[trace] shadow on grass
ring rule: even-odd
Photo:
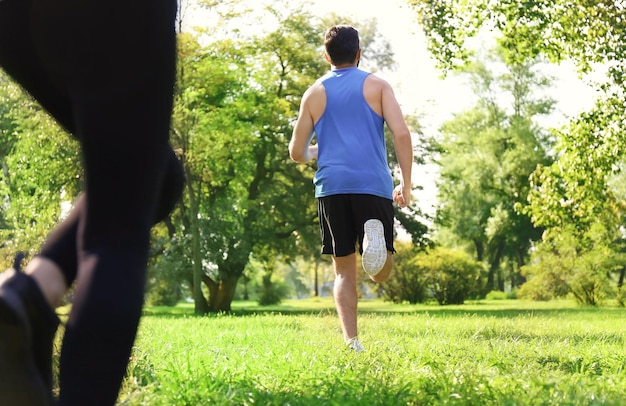
[[[550,317],[572,315],[592,317],[601,314],[605,316],[612,315],[619,317],[626,317],[626,308],[607,306],[602,307],[578,306],[571,301],[536,302],[512,300],[499,300],[469,301],[463,305],[441,306],[437,304],[420,304],[416,305],[400,304],[395,304],[378,300],[362,300],[359,304],[359,314],[398,315],[427,315],[431,317],[476,317],[499,318],[531,317],[535,316]],[[287,300],[278,305],[268,306],[260,306],[255,302],[247,302],[241,301],[233,302],[229,316],[240,317],[274,314],[301,316],[302,315],[336,315],[333,299],[323,298],[321,299]],[[174,307],[154,306],[149,306],[144,309],[144,315],[160,317],[219,317],[225,314],[195,315],[193,303],[181,303]]]

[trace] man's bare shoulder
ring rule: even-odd
[[[373,73],[371,73],[367,76],[366,81],[366,83],[377,84],[375,85],[384,86],[390,86],[387,80]]]
[[[313,123],[317,122],[323,113],[326,105],[326,96],[325,89],[322,83],[318,81],[308,88],[303,95],[301,103],[301,110],[308,113],[312,119]]]
[[[325,90],[324,86],[320,81],[316,82],[308,88],[305,92],[303,96],[303,98],[307,99],[312,98],[314,99],[318,97],[323,96],[325,97]]]
[[[325,88],[321,82],[317,82],[306,90],[303,96],[302,103],[306,108],[310,110],[312,115],[316,118],[323,110],[326,103],[326,95]]]

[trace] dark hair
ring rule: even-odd
[[[337,25],[328,29],[326,33],[324,45],[327,53],[330,58],[332,64],[336,66],[342,64],[355,62],[360,46],[358,31],[353,27],[346,25]]]

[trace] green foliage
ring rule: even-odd
[[[397,303],[407,302],[411,304],[423,303],[426,298],[427,281],[424,274],[417,268],[415,263],[419,250],[411,243],[399,241],[395,243],[396,252],[394,255],[394,267],[390,277],[382,286],[382,294],[385,299]]]
[[[509,0],[494,2],[486,0],[407,0],[415,9],[427,35],[429,48],[442,67],[452,69],[470,56],[467,44],[467,39],[476,36],[482,28],[499,32],[499,42],[507,51],[507,58],[512,61],[527,61],[544,54],[556,63],[569,58],[573,59],[584,72],[590,70],[593,63],[614,61],[623,68],[623,62],[626,58],[626,26],[624,22],[626,9],[620,1],[608,0],[604,1],[566,0],[531,1]],[[618,66],[614,66],[616,78],[620,78]]]
[[[275,305],[280,303],[283,299],[287,298],[290,292],[290,287],[283,281],[274,279],[269,281],[272,283],[267,283],[266,280],[267,276],[264,275],[264,279],[263,283],[259,286],[258,299],[258,303],[262,306]]]
[[[177,227],[181,233],[191,233],[193,285],[199,302],[203,301],[198,286],[201,282],[208,287],[209,295],[207,309],[200,306],[199,311],[227,311],[234,296],[234,288],[252,255],[270,252],[278,252],[287,257],[308,251],[317,229],[313,228],[315,217],[314,199],[309,198],[311,175],[289,161],[286,147],[291,133],[291,118],[296,116],[300,94],[323,70],[323,62],[312,58],[319,46],[318,30],[303,13],[292,13],[281,21],[289,30],[278,29],[258,38],[216,40],[208,47],[200,46],[196,38],[181,34],[179,88],[174,113],[174,145],[179,150],[186,169],[188,185]]]
[[[485,297],[486,300],[504,300],[508,299],[508,296],[506,292],[500,291],[489,291]]]
[[[258,303],[263,306],[280,304],[281,300],[287,297],[289,293],[289,288],[284,281],[275,271],[279,266],[279,262],[275,256],[269,256],[262,258],[261,263],[262,272],[260,272],[260,282],[257,287],[258,291]]]
[[[174,306],[183,299],[182,283],[185,279],[181,271],[185,269],[185,265],[177,261],[175,256],[168,252],[162,255],[155,255],[153,263],[149,266],[148,275],[147,304],[154,306]]]
[[[518,297],[536,300],[549,300],[553,298],[564,297],[571,294],[579,304],[596,305],[601,303],[607,298],[612,298],[616,294],[615,285],[610,276],[621,267],[625,259],[623,255],[617,254],[606,242],[605,230],[601,224],[596,224],[583,240],[579,239],[577,234],[572,230],[566,230],[556,237],[538,244],[537,248],[532,257],[532,262],[523,268],[523,273],[528,277],[528,281],[519,289]]]
[[[440,305],[461,304],[467,299],[479,297],[483,281],[483,268],[481,264],[475,261],[464,251],[454,250],[438,247],[424,250],[416,247],[410,243],[397,242],[396,247],[397,251],[394,255],[394,268],[389,279],[382,287],[382,293],[384,298],[395,303],[402,303],[407,302],[411,304],[422,303],[433,297]]]
[[[428,289],[437,302],[441,305],[462,304],[467,299],[478,297],[482,286],[483,267],[481,263],[474,261],[466,252],[438,247],[418,255],[415,260],[415,265],[418,271],[423,274],[427,282]]]
[[[617,289],[617,294],[616,292],[615,300],[618,306],[621,307],[625,307],[626,303],[626,293],[623,288],[623,286]]]
[[[2,167],[0,178],[0,193],[3,203],[0,219],[0,237],[2,244],[1,250],[7,252],[36,250],[63,214],[64,205],[69,206],[79,191],[82,174],[80,163],[78,144],[50,118],[45,111],[6,76],[0,72],[0,142],[0,163]]]
[[[531,177],[531,189],[528,195],[529,206],[521,211],[530,217],[536,226],[546,228],[545,240],[558,239],[562,233],[572,233],[576,238],[585,239],[599,221],[609,235],[617,234],[624,225],[626,214],[623,195],[618,194],[610,179],[622,169],[626,153],[626,122],[623,118],[626,109],[626,9],[622,1],[555,0],[541,1],[527,1],[511,0],[495,2],[484,0],[409,0],[423,22],[432,54],[448,72],[463,64],[471,54],[467,41],[484,29],[494,32],[508,62],[525,63],[542,56],[553,62],[573,60],[581,75],[599,69],[606,69],[606,78],[596,82],[597,98],[592,109],[576,117],[565,127],[553,132],[557,141],[555,162],[549,165],[541,165]],[[579,279],[579,285],[588,287],[578,294],[583,302],[594,301],[602,296],[604,282],[583,272]],[[534,281],[525,290],[541,297],[549,297],[552,290],[550,280],[558,280],[555,275],[544,283]],[[588,258],[586,262],[595,263],[599,261]],[[597,292],[588,297],[589,290]]]
[[[507,65],[503,63],[501,51],[493,51],[481,61],[475,60],[465,66],[464,70],[478,98],[476,106],[459,114],[453,119],[443,123],[440,158],[439,205],[435,222],[439,233],[446,229],[457,237],[457,244],[471,245],[476,259],[489,265],[488,289],[504,290],[504,277],[499,276],[503,263],[520,265],[526,261],[531,243],[541,238],[541,230],[532,224],[529,216],[521,211],[526,204],[530,188],[529,177],[538,165],[545,165],[551,162],[548,153],[550,143],[544,130],[534,123],[534,118],[551,112],[553,100],[533,96],[551,82],[537,71],[537,63]],[[513,268],[507,277],[515,287],[519,281]],[[510,96],[511,103],[503,103],[503,95]]]
[[[609,180],[621,169],[620,163],[624,160],[624,130],[622,117],[626,107],[626,101],[622,98],[600,98],[591,111],[582,114],[571,122],[568,127],[556,132],[559,141],[557,148],[560,156],[557,162],[550,166],[540,167],[532,177],[532,188],[529,198],[530,205],[528,211],[535,223],[543,227],[554,229],[556,234],[560,228],[573,225],[579,234],[584,234],[594,223],[601,221],[608,227],[618,228],[624,222],[620,217],[624,216],[623,198],[615,195]]]

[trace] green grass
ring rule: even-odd
[[[234,315],[194,317],[192,305],[185,304],[172,308],[148,308],[141,324],[127,379],[120,397],[120,404],[129,405],[460,405],[623,405],[626,401],[626,342],[625,308],[580,308],[569,302],[482,301],[459,306],[397,305],[376,301],[362,301],[359,306],[360,335],[367,351],[360,354],[345,350],[331,298],[301,301],[287,301],[279,307],[261,308],[253,303],[233,303]]]

